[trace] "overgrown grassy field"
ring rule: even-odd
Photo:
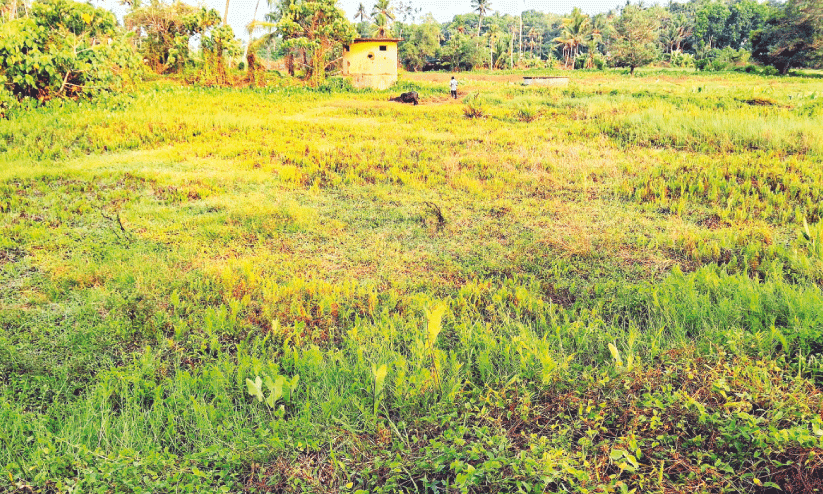
[[[507,77],[460,75],[464,101],[449,100],[446,85],[412,73],[392,92],[353,92],[333,88],[206,89],[159,82],[95,103],[54,103],[0,124],[0,492],[157,493],[208,492],[623,492],[812,492],[823,487],[823,205],[823,79],[773,78],[735,74],[699,75],[661,71],[631,79],[618,73],[575,73],[568,88],[524,88]],[[419,107],[387,102],[387,98],[412,87],[422,95]]]

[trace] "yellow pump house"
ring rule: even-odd
[[[344,47],[342,70],[342,74],[351,78],[353,86],[360,88],[387,89],[397,81],[398,47],[399,38],[357,38],[349,45]]]

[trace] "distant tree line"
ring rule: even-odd
[[[440,23],[430,14],[423,15],[411,0],[375,0],[371,6],[361,2],[352,19],[358,37],[398,37],[403,39],[399,46],[401,63],[409,70],[416,71],[431,69],[468,70],[480,67],[491,69],[555,65],[570,69],[616,67],[634,68],[654,62],[662,62],[678,67],[695,67],[700,70],[717,70],[753,59],[766,65],[774,65],[782,74],[794,67],[820,67],[823,63],[823,0],[789,0],[785,3],[753,0],[698,0],[651,7],[630,4],[614,10],[589,16],[576,7],[566,16],[529,10],[518,16],[501,13],[494,8],[493,0],[472,0],[472,12],[456,15],[451,21]],[[290,5],[306,3],[310,0],[272,0],[273,11],[267,17],[271,26],[269,56],[297,54],[288,48],[288,34],[276,28]],[[326,57],[329,63],[340,57]]]
[[[371,10],[361,3],[354,18],[360,36],[396,36],[404,39],[400,46],[402,64],[409,70],[417,71],[432,68],[467,70],[477,67],[496,69],[555,63],[568,68],[601,68],[607,65],[635,68],[658,60],[676,66],[692,66],[707,70],[724,68],[728,64],[753,58],[762,63],[775,66],[784,73],[793,67],[819,67],[823,61],[823,0],[790,0],[785,3],[751,0],[699,0],[648,7],[628,4],[621,8],[591,16],[576,8],[566,16],[530,10],[516,16],[496,11],[491,0],[473,0],[473,12],[457,15],[449,22],[439,23],[430,15],[422,16],[403,1],[378,0]]]

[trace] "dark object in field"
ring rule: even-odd
[[[409,92],[403,93],[398,97],[390,99],[393,101],[404,103],[412,103],[417,106],[419,102],[419,97],[416,91]]]
[[[740,100],[743,102],[751,106],[780,106],[775,100],[771,99],[772,98],[756,96],[750,99]]]
[[[427,212],[433,215],[437,222],[436,226],[438,231],[442,230],[446,223],[444,216],[440,207],[432,202],[427,201],[422,204],[427,208]],[[425,222],[425,216],[424,218],[424,224]]]

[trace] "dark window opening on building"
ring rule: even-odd
[[[380,51],[387,51],[387,46],[385,45],[380,45],[379,48]]]

